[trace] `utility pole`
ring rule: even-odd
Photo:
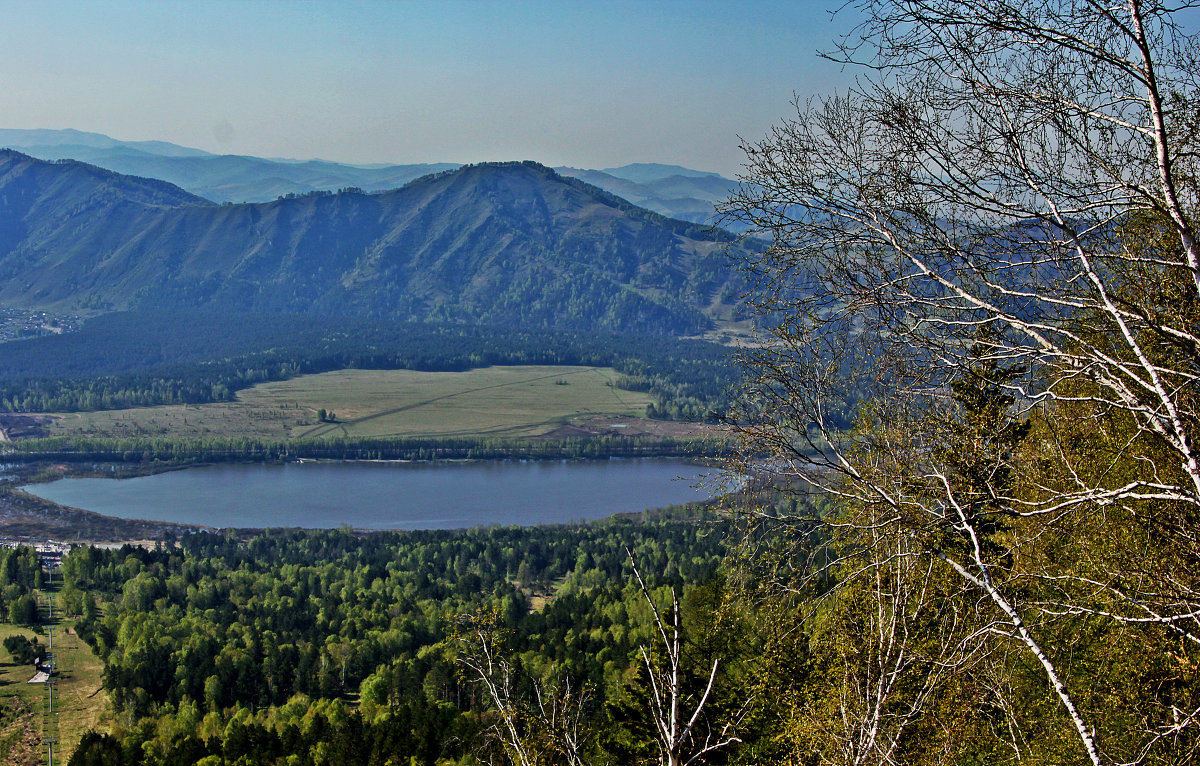
[[[53,766],[53,748],[54,744],[57,744],[58,740],[53,738],[44,740],[48,744],[49,752],[49,758],[48,760],[49,766]]]

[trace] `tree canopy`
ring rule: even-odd
[[[1195,755],[1200,692],[1192,665],[1198,656],[1200,460],[1196,450],[1200,251],[1196,238],[1197,36],[1187,25],[1192,9],[1150,2],[869,0],[852,5],[862,24],[830,54],[861,72],[853,89],[804,103],[762,141],[748,145],[746,182],[726,211],[773,245],[743,262],[760,314],[775,321],[744,358],[752,373],[737,419],[748,463],[770,465],[780,485],[837,498],[820,513],[789,521],[806,536],[814,527],[827,537],[809,596],[822,604],[809,628],[812,642],[858,642],[866,654],[857,659],[836,648],[824,660],[839,689],[797,705],[796,746],[825,753],[821,763],[1001,762],[1179,763]]]

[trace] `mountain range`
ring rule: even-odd
[[[436,163],[392,165],[353,165],[316,160],[298,161],[235,155],[219,155],[160,141],[125,142],[100,134],[69,130],[28,130],[0,129],[0,145],[45,160],[75,159],[125,174],[162,179],[214,202],[267,202],[284,195],[356,187],[368,192],[394,189],[427,174],[461,167],[455,163]],[[564,167],[554,168],[559,174],[580,179],[642,207],[673,218],[700,223],[714,223],[714,204],[728,198],[737,183],[716,174],[677,166],[652,163],[635,163],[623,167],[592,170]]]
[[[739,282],[727,265],[726,250],[745,247],[726,232],[657,215],[592,185],[531,162],[472,165],[423,176],[391,191],[367,193],[359,189],[293,194],[266,203],[218,204],[166,182],[125,175],[74,160],[47,162],[12,150],[0,151],[0,304],[63,309],[190,308],[367,316],[578,329],[677,334],[696,333],[730,312]]]

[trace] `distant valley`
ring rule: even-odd
[[[612,172],[554,169],[532,162],[350,168],[343,166],[218,157],[162,143],[123,144],[99,135],[42,132],[23,138],[54,160],[0,148],[0,329],[8,340],[0,360],[0,449],[24,476],[49,459],[56,465],[120,464],[135,472],[203,462],[315,459],[543,459],[719,454],[721,434],[715,426],[737,376],[732,347],[693,336],[744,330],[739,301],[746,283],[731,264],[762,245],[706,224],[669,217],[634,203],[653,197],[689,199],[699,219],[710,202],[688,194],[723,195],[725,179],[672,166],[630,165]],[[171,162],[251,163],[243,177],[262,181],[273,168],[309,173],[308,179],[332,190],[283,185],[265,202],[220,202],[144,171],[131,175],[82,160],[90,152]],[[0,501],[39,519],[38,503],[0,484]],[[256,386],[275,382],[291,393],[267,407],[252,406]],[[507,367],[535,377],[516,386],[500,380]],[[412,382],[411,396],[397,401],[397,380]]]

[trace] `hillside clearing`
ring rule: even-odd
[[[104,729],[109,710],[107,695],[99,692],[102,662],[73,630],[73,623],[56,621],[53,642],[56,667],[53,712],[49,710],[48,690],[45,684],[27,684],[33,676],[33,667],[14,664],[7,653],[0,649],[0,704],[12,719],[0,745],[0,755],[9,758],[5,763],[19,763],[18,755],[31,747],[41,748],[43,737],[57,738],[56,754],[69,755],[87,729]],[[0,627],[0,640],[10,635],[18,634],[32,639],[35,635],[31,630],[3,623]],[[36,636],[43,647],[48,643],[47,635]]]

